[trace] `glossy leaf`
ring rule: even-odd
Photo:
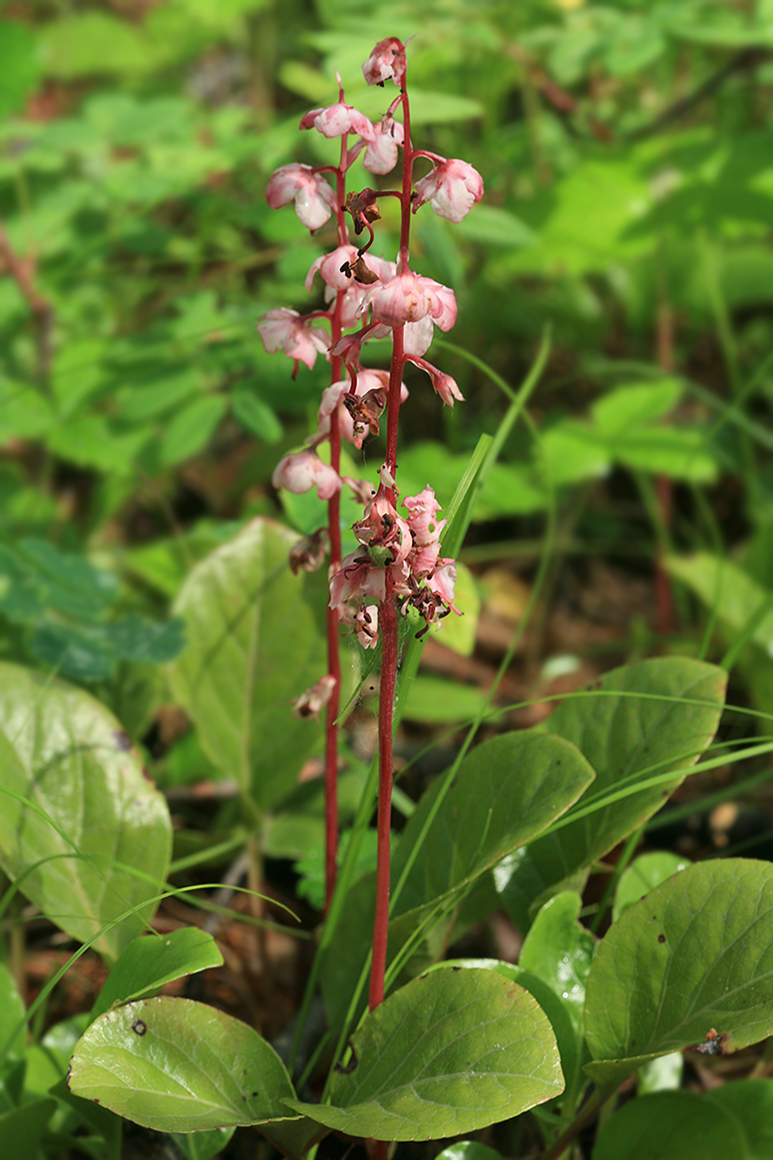
[[[773,865],[752,860],[728,859],[694,864],[662,884],[624,913],[608,932],[597,953],[588,979],[585,1017],[587,1042],[594,1060],[586,1069],[597,1082],[635,1067],[648,1058],[721,1038],[725,1050],[737,1050],[773,1033]]]
[[[572,812],[587,810],[585,815],[531,844],[525,854],[504,870],[498,879],[503,900],[515,922],[525,930],[533,917],[530,908],[539,897],[590,866],[656,812],[680,784],[687,770],[711,741],[722,711],[726,678],[723,669],[687,658],[655,658],[612,670],[593,684],[592,695],[565,700],[545,724],[550,735],[561,735],[574,743],[595,771],[596,780]],[[675,770],[679,772],[653,785],[646,784],[649,778]],[[621,795],[605,802],[615,792]]]
[[[203,748],[215,764],[236,781],[242,793],[251,795],[260,808],[266,809],[293,787],[305,759],[321,739],[322,725],[292,716],[291,702],[327,672],[324,629],[325,581],[321,574],[292,576],[287,555],[298,537],[274,522],[258,518],[195,567],[184,583],[174,609],[186,621],[189,645],[169,669],[174,693],[198,728]]]
[[[689,1157],[698,1160],[751,1160],[739,1120],[717,1105],[708,1103],[704,1097],[688,1091],[658,1093],[641,1097],[627,1103],[614,1114],[600,1134],[593,1151],[592,1160],[685,1160]]]
[[[558,1051],[550,1023],[533,998],[519,986],[493,972],[445,967],[414,980],[375,1009],[351,1038],[352,1057],[348,1065],[333,1075],[330,1106],[290,1101],[292,1107],[328,1127],[356,1135],[385,1140],[429,1140],[468,1132],[516,1115],[559,1094],[563,1087]]]
[[[171,825],[166,802],[145,773],[140,756],[117,721],[102,705],[80,690],[15,665],[0,665],[0,789],[4,790],[0,812],[0,863],[12,879],[23,875],[22,891],[50,918],[75,938],[86,941],[105,924],[135,906],[139,909],[99,936],[96,947],[109,958],[117,958],[156,910],[152,900],[166,878],[171,848]]]
[[[189,1000],[159,997],[131,1003],[105,1013],[91,1025],[75,1048],[68,1082],[72,1093],[96,1102],[139,1124],[162,1131],[187,1132],[260,1123],[268,1120],[294,1118],[283,1102],[295,1094],[284,1066],[274,1051],[251,1027],[213,1008]]]
[[[641,855],[621,875],[615,894],[612,914],[614,922],[628,909],[646,895],[649,891],[691,864],[690,860],[665,851],[659,851]]]
[[[501,1153],[477,1141],[459,1141],[444,1149],[435,1160],[500,1160]]]
[[[148,935],[136,939],[124,950],[104,984],[91,1013],[93,1020],[115,1004],[140,997],[158,989],[168,982],[205,969],[222,965],[223,959],[215,941],[207,932],[188,926],[162,936]]]
[[[545,1005],[546,1012],[553,1022],[561,1051],[562,1069],[569,1089],[574,1090],[575,1083],[579,1082],[583,1043],[583,1017],[586,983],[596,947],[596,938],[578,922],[582,901],[580,894],[566,890],[547,902],[540,910],[525,939],[519,959],[519,967],[548,986],[568,1017],[574,1033],[570,1042],[562,1035],[550,1009]],[[530,987],[525,980],[522,985]]]

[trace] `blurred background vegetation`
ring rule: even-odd
[[[326,364],[292,378],[288,359],[265,355],[254,322],[272,307],[314,308],[322,295],[303,289],[309,264],[334,244],[330,228],[311,239],[290,210],[269,211],[264,191],[272,169],[293,160],[323,165],[337,146],[296,129],[306,109],[335,101],[338,70],[349,102],[374,118],[385,108],[385,92],[365,88],[360,67],[375,41],[391,34],[407,40],[416,141],[425,148],[470,161],[484,176],[486,197],[459,227],[424,211],[416,217],[413,252],[417,270],[455,287],[460,320],[436,360],[457,378],[467,402],[444,410],[417,370],[405,409],[400,483],[404,495],[430,484],[447,503],[480,434],[497,430],[508,400],[468,351],[517,390],[549,326],[552,353],[530,405],[532,424],[514,430],[481,496],[465,551],[470,615],[482,600],[478,645],[468,632],[459,666],[435,657],[437,672],[484,686],[530,595],[542,559],[539,612],[523,642],[506,694],[555,692],[627,657],[671,650],[725,661],[733,671],[732,699],[773,711],[773,254],[770,241],[773,206],[773,0],[389,0],[282,0],[27,0],[0,9],[0,648],[3,657],[50,668],[100,695],[135,738],[156,736],[166,693],[161,664],[179,653],[185,628],[168,610],[189,568],[255,514],[277,515],[303,532],[322,522],[313,500],[277,497],[269,482],[275,462],[313,430]],[[434,678],[416,700],[415,717],[458,720],[466,710]],[[185,780],[201,774],[206,760],[190,748],[160,776]],[[353,469],[364,478],[381,462],[380,443],[371,439]],[[397,221],[386,214],[375,250],[394,257]]]

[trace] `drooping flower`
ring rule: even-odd
[[[310,370],[314,366],[318,353],[327,353],[331,342],[326,331],[313,325],[296,311],[283,307],[268,312],[256,325],[267,353],[276,353],[281,350],[290,358],[303,362]]]
[[[322,528],[296,542],[290,550],[289,561],[293,574],[297,574],[299,570],[309,573],[316,571],[321,568],[330,549],[330,538],[327,528]]]
[[[336,203],[335,192],[324,178],[307,165],[292,163],[281,167],[272,174],[267,187],[266,195],[269,206],[276,209],[295,201],[296,214],[303,225],[312,231],[318,229],[327,222]]]
[[[337,472],[330,466],[324,463],[313,448],[307,448],[302,451],[285,456],[278,464],[273,474],[272,483],[276,489],[283,487],[295,494],[302,494],[309,491],[316,486],[319,499],[328,500],[340,490],[342,482]]]
[[[311,110],[301,119],[299,128],[303,130],[315,128],[328,139],[339,137],[351,132],[355,133],[367,141],[373,140],[375,135],[374,126],[366,116],[342,101],[333,105]]]
[[[428,202],[437,215],[456,224],[463,219],[475,203],[481,200],[484,191],[482,178],[475,168],[462,160],[450,159],[437,164],[431,173],[415,184],[416,195],[412,203],[412,207],[414,214],[420,206]]]
[[[440,370],[424,359],[408,354],[408,359],[417,366],[424,370],[430,377],[434,388],[444,404],[453,407],[455,401],[465,401],[454,378]]]
[[[392,79],[398,87],[406,70],[405,47],[399,39],[392,37],[378,42],[362,67],[363,74],[367,84],[383,85],[387,79]]]
[[[368,141],[362,163],[364,170],[376,175],[384,175],[391,172],[396,165],[398,154],[398,146],[403,144],[404,136],[403,126],[391,116],[385,116],[379,124],[374,125],[374,140]]]
[[[431,279],[407,272],[397,276],[386,283],[373,286],[364,299],[364,306],[372,305],[373,319],[391,327],[417,322],[428,316],[444,331],[450,330],[456,321],[457,307],[453,291]]]

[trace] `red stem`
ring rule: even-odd
[[[341,671],[339,649],[339,610],[328,607],[326,611],[326,622],[328,673],[335,678],[335,685],[326,709],[325,762],[325,912],[329,908],[335,887],[337,867],[338,829],[337,775],[338,767],[338,718],[340,706]],[[342,558],[340,516],[340,491],[328,500],[328,530],[330,542],[330,565],[331,573],[339,569]],[[336,171],[337,217],[339,244],[346,244],[348,239],[342,206],[345,200],[346,134],[341,140],[341,161]],[[330,453],[331,465],[340,475],[341,435],[337,407],[330,416]],[[331,318],[331,346],[335,344],[342,336],[342,314],[344,291],[337,294]],[[342,359],[334,356],[331,360],[331,384],[340,381],[342,376]]]
[[[394,700],[399,649],[397,608],[391,569],[387,567],[385,577],[385,594],[380,613],[380,627],[382,643],[382,662],[379,703],[379,777],[377,833],[378,841],[375,910],[369,997],[370,1011],[384,1000],[389,915],[391,799],[393,776],[393,742]],[[405,361],[404,346],[404,326],[392,330],[393,347],[389,379],[386,465],[392,476],[396,474],[399,411],[402,379]],[[410,233],[413,156],[411,145],[409,107],[403,74],[401,86],[404,131],[400,250],[398,260],[398,274],[408,270]],[[391,505],[396,506],[396,493],[393,487],[387,490]]]

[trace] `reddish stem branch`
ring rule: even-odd
[[[385,594],[380,613],[380,625],[382,644],[382,663],[379,702],[379,775],[377,831],[378,841],[374,927],[369,997],[370,1011],[384,1000],[388,934],[390,889],[390,849],[391,803],[393,776],[393,741],[394,705],[399,647],[397,610],[392,571],[387,567],[385,578]],[[405,363],[404,342],[404,325],[392,330],[393,345],[388,394],[386,465],[393,477],[396,473],[399,412],[403,371]],[[409,108],[403,73],[401,88],[404,130],[400,249],[398,260],[398,274],[408,270],[411,212],[411,200],[413,157],[411,145]],[[389,499],[394,507],[397,502],[396,488],[387,488]]]
[[[328,606],[326,612],[328,672],[336,681],[326,709],[325,764],[325,912],[329,908],[335,887],[337,869],[338,829],[337,777],[338,771],[338,718],[340,707],[341,670],[339,648],[339,610]],[[330,544],[330,574],[338,570],[342,557],[340,515],[340,491],[328,500],[328,529]],[[343,135],[341,142],[340,164],[336,170],[337,218],[339,244],[346,244],[348,239],[343,206],[345,199],[345,171],[347,151],[347,136]],[[338,408],[334,408],[330,418],[330,448],[331,466],[340,476],[341,437]],[[338,291],[331,319],[331,346],[340,340],[342,333],[342,313],[344,292]],[[342,359],[334,356],[331,360],[331,384],[340,381],[342,374]]]

